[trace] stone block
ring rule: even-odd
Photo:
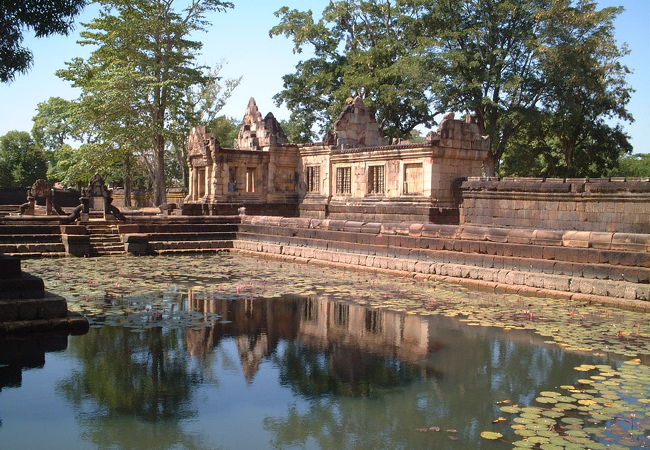
[[[136,224],[126,224],[124,225],[118,225],[118,231],[120,235],[124,234],[139,233],[140,231],[140,225]],[[85,234],[83,233],[73,233],[76,234]]]
[[[4,279],[19,278],[21,275],[21,270],[20,259],[0,254],[0,279]]]
[[[361,233],[377,234],[381,233],[382,223],[373,222],[371,223],[363,223],[360,230]]]
[[[508,234],[508,243],[523,244],[532,244],[534,235],[534,230],[520,229],[512,229]]]
[[[562,242],[564,247],[569,247],[588,248],[590,243],[590,237],[591,233],[586,231],[566,231],[563,235]]]
[[[90,243],[90,239],[89,235],[71,235],[67,234],[62,236],[62,240],[66,253],[73,256],[85,256],[89,255],[91,250]]]
[[[421,223],[413,223],[409,225],[409,230],[408,232],[410,236],[414,236],[417,237],[422,236],[423,224]]]
[[[485,239],[489,241],[503,243],[507,242],[507,238],[510,230],[502,228],[487,228],[487,232],[485,234]]]
[[[613,237],[612,233],[606,232],[591,232],[589,240],[591,249],[592,248],[609,250],[611,247],[612,237]]]
[[[534,231],[533,238],[533,242],[535,245],[554,246],[562,246],[563,238],[563,231],[543,230],[539,229]]]
[[[619,233],[614,233],[612,237],[611,248],[613,250],[621,250],[645,252],[650,245],[650,234]]]

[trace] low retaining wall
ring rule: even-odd
[[[410,274],[521,293],[625,305],[650,310],[650,235],[514,229],[408,223],[391,223],[387,224],[315,219],[243,216],[234,249],[240,251],[321,263]]]
[[[641,233],[650,233],[650,180],[646,179],[623,180],[619,179],[544,179],[522,178],[470,178],[462,184],[461,224],[469,224],[519,228],[543,228],[550,229]]]

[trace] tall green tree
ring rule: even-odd
[[[166,176],[165,165],[166,148],[174,135],[170,127],[170,116],[183,104],[187,90],[193,86],[205,85],[214,80],[207,71],[196,63],[196,57],[202,46],[200,42],[189,40],[191,34],[205,29],[207,13],[232,8],[232,3],[215,0],[194,0],[181,9],[175,9],[173,0],[101,1],[103,7],[98,18],[91,22],[82,33],[82,44],[96,47],[88,59],[74,58],[58,75],[83,90],[79,100],[81,116],[88,122],[88,131],[94,132],[95,140],[118,154],[139,156],[147,168],[152,181],[154,203],[158,205],[165,201]]]
[[[641,177],[650,177],[650,153],[638,153],[624,156],[619,159],[617,167],[610,171],[609,176]]]
[[[47,165],[47,161],[44,153],[34,142],[28,132],[11,131],[0,138],[0,187],[27,187],[32,185],[37,179],[46,177]]]
[[[538,150],[549,148],[562,153],[565,174],[577,173],[601,160],[613,161],[628,148],[626,137],[611,121],[632,119],[626,109],[631,91],[625,80],[628,69],[620,62],[627,50],[615,44],[613,23],[621,8],[598,9],[594,0],[341,0],[330,2],[317,22],[311,11],[279,10],[280,24],[270,30],[272,35],[284,34],[292,38],[298,51],[311,44],[315,57],[300,62],[294,73],[286,75],[284,89],[275,98],[295,111],[292,116],[306,134],[313,123],[328,124],[333,120],[345,96],[363,94],[377,111],[383,129],[390,136],[406,136],[419,122],[427,126],[433,112],[453,111],[468,112],[476,116],[478,124],[491,139],[490,154],[486,169],[488,175],[497,172],[505,153],[521,147],[510,143],[524,135],[530,135],[541,115],[552,135]],[[613,151],[597,143],[604,136],[617,147]]]
[[[55,34],[67,34],[73,23],[73,19],[83,8],[86,3],[86,0],[23,0],[19,1],[9,0],[0,0],[0,82],[8,82],[13,80],[17,74],[26,72],[34,59],[32,53],[22,45],[24,29],[32,29],[37,37],[43,37]]]
[[[208,72],[209,82],[202,84],[189,86],[180,102],[172,106],[169,125],[170,137],[168,144],[169,157],[167,162],[171,178],[180,181],[183,187],[188,187],[189,172],[187,164],[187,141],[191,127],[198,124],[206,124],[209,128],[218,119],[218,115],[240,82],[242,78],[225,79],[219,74],[224,66],[220,63]],[[225,146],[232,146],[232,142],[228,144],[221,142]]]
[[[321,131],[326,130],[341,112],[350,97],[361,96],[367,105],[376,112],[378,122],[389,137],[405,137],[418,124],[432,125],[434,113],[430,108],[429,92],[420,59],[415,56],[418,43],[409,30],[411,22],[416,19],[415,11],[406,2],[379,0],[331,1],[316,21],[312,11],[300,11],[283,7],[275,13],[281,22],[270,30],[270,36],[285,35],[293,40],[295,52],[300,53],[306,48],[312,48],[314,56],[298,63],[295,73],[284,75],[284,89],[274,97],[278,105],[285,103],[291,112],[291,121],[297,128],[295,134],[302,139],[309,139],[313,124],[319,125]]]
[[[46,151],[53,152],[63,145],[67,139],[72,139],[76,137],[76,133],[78,126],[74,119],[74,102],[66,100],[60,97],[50,97],[49,99],[37,105],[37,112],[33,118],[32,137],[39,146]]]

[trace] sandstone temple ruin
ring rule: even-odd
[[[414,220],[444,222],[458,222],[457,180],[462,177],[481,175],[483,161],[488,157],[489,142],[469,116],[464,120],[455,120],[453,114],[445,116],[436,133],[431,133],[423,143],[400,143],[390,145],[382,134],[374,116],[358,96],[348,104],[322,142],[303,144],[289,143],[280,125],[270,112],[263,118],[253,98],[249,102],[234,148],[225,148],[202,126],[193,127],[190,133],[188,148],[190,175],[189,194],[183,207],[183,213],[188,215],[233,213],[243,206],[251,214],[379,220]]]

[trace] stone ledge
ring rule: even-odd
[[[21,277],[17,278],[0,279],[0,299],[9,299],[42,298],[44,295],[44,285],[43,280],[35,276],[23,272]]]
[[[0,322],[0,335],[37,332],[44,331],[55,331],[68,332],[74,334],[83,334],[87,332],[89,328],[89,324],[86,318],[79,314],[74,312],[68,312],[65,316],[56,318],[31,320],[21,320]]]
[[[29,320],[51,319],[56,318],[65,317],[67,313],[67,303],[64,297],[45,292],[38,298],[4,299],[0,301],[0,323],[7,322]]]
[[[308,257],[300,256],[300,252],[287,246],[256,242],[236,241],[234,251],[244,253],[284,259],[299,262],[314,263],[343,268],[369,271],[462,284],[477,288],[488,289],[497,292],[508,292],[531,296],[548,297],[602,304],[650,312],[650,301],[562,290],[556,287],[572,286],[570,280],[562,277],[551,277],[548,282],[544,277],[538,277],[533,281],[542,287],[517,284],[518,281],[525,280],[526,273],[514,271],[502,271],[492,272],[492,280],[472,278],[474,267],[449,264],[423,264],[417,261],[412,261],[372,256],[317,251],[308,248]],[[618,287],[622,286],[624,291],[632,283],[622,283]],[[648,296],[648,291],[642,295]],[[430,273],[432,266],[434,273]]]
[[[450,238],[464,240],[491,241],[505,243],[546,245],[573,248],[594,248],[608,250],[643,252],[650,252],[650,233],[634,233],[566,230],[560,231],[545,229],[523,228],[506,228],[480,224],[451,225],[411,222],[382,222],[379,234],[397,234],[406,236],[444,238]],[[319,219],[301,218],[288,218],[265,216],[243,216],[241,224],[246,225],[279,226],[285,227],[318,229],[334,231],[349,231],[372,223],[353,220]]]

